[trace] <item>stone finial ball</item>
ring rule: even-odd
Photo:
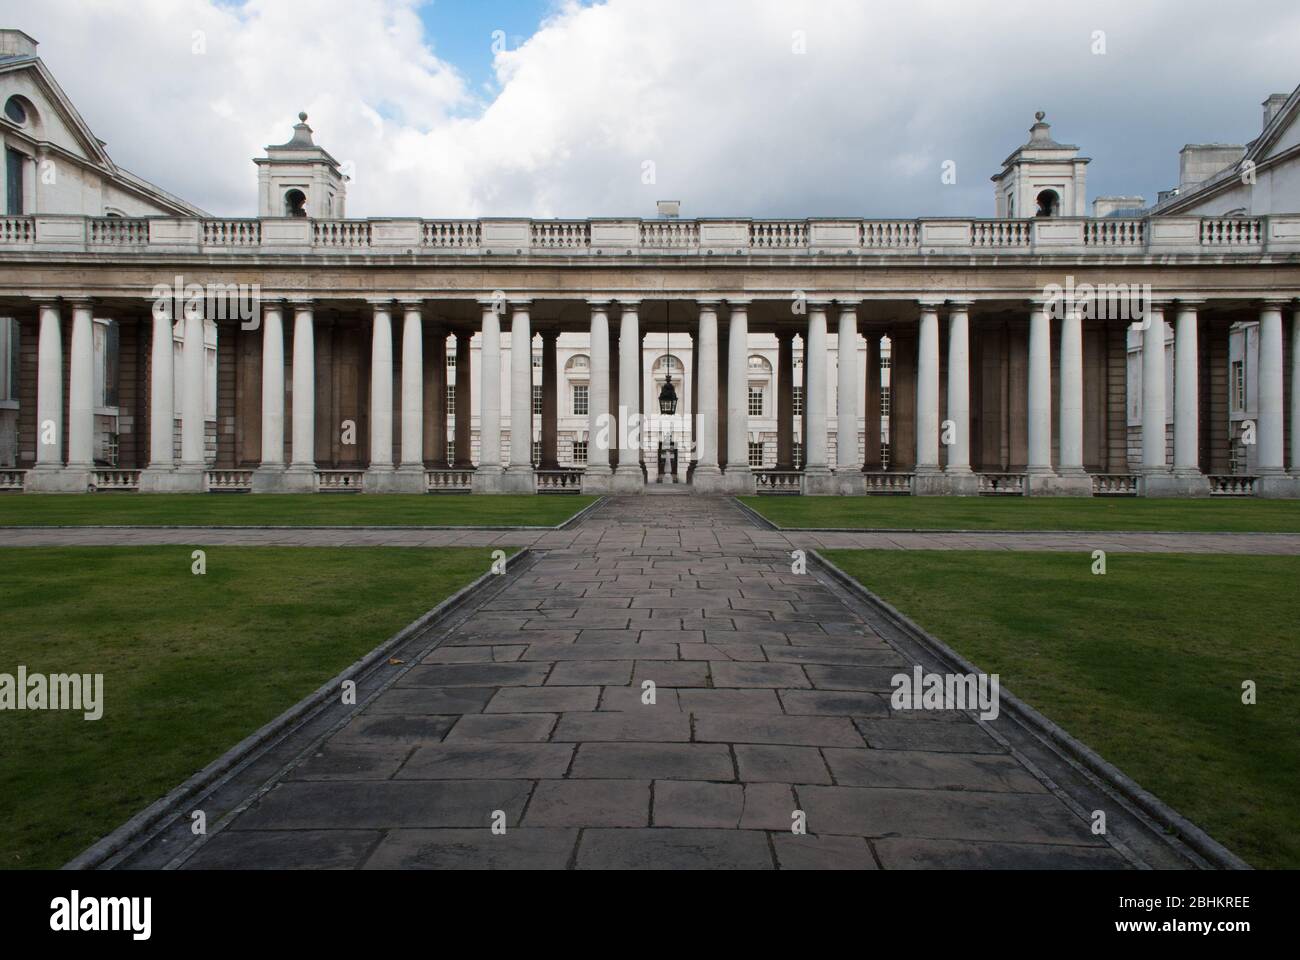
[[[1042,122],[1045,118],[1045,112],[1040,110],[1036,112],[1035,116],[1036,122]]]
[[[298,116],[299,116],[300,121],[305,123],[308,117],[307,112],[300,112]]]

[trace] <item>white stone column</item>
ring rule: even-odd
[[[370,397],[370,461],[365,479],[366,489],[372,492],[387,492],[393,488],[393,381],[391,302],[386,301],[372,301],[373,316]]]
[[[500,316],[504,309],[504,300],[484,299],[479,301],[481,312],[480,383],[478,388],[480,448],[479,465],[472,476],[473,491],[483,493],[498,493],[502,491],[500,350],[501,346]]]
[[[424,463],[424,344],[422,314],[422,303],[418,301],[404,301],[401,389],[401,456],[398,481],[398,487],[406,493],[422,493],[426,491]]]
[[[84,301],[73,301],[72,306],[72,323],[69,364],[68,450],[67,471],[88,474],[93,467],[94,387],[93,313],[91,303]],[[76,481],[80,486],[80,477]]]
[[[296,302],[294,306],[294,321],[292,367],[291,461],[285,478],[288,487],[298,492],[313,492],[315,488],[315,376],[314,314],[311,302]]]
[[[1205,301],[1179,299],[1175,323],[1174,431],[1174,473],[1180,478],[1201,479],[1199,452],[1199,370],[1198,309]]]
[[[1083,461],[1083,344],[1082,321],[1078,302],[1063,302],[1060,335],[1059,431],[1059,472],[1061,476],[1079,478],[1085,476]]]
[[[616,492],[640,492],[644,487],[644,477],[640,463],[641,423],[641,336],[639,328],[638,301],[620,301],[621,311],[619,346],[619,463],[614,473],[613,486]]]
[[[947,473],[954,477],[971,474],[970,453],[971,420],[970,411],[970,386],[969,311],[970,302],[952,300],[949,313],[947,420],[951,421],[951,442],[947,446]]]
[[[513,301],[511,329],[511,383],[510,387],[511,441],[509,463],[505,476],[504,489],[514,493],[534,493],[536,489],[532,461],[533,418],[532,407],[532,332],[529,301]]]
[[[1283,393],[1283,348],[1282,311],[1286,301],[1266,301],[1261,307],[1259,328],[1258,426],[1257,430],[1258,456],[1258,472],[1261,477],[1276,476],[1284,472]]]
[[[39,303],[36,467],[37,471],[61,469],[63,462],[63,354],[60,310],[58,302]]]
[[[861,471],[858,441],[858,404],[859,398],[858,373],[858,358],[857,302],[847,302],[839,305],[837,355],[838,362],[837,379],[837,447],[836,472],[842,475],[858,475]]]
[[[940,431],[939,402],[939,351],[938,302],[921,301],[917,350],[916,411],[916,473],[921,479],[918,483],[918,492],[935,492],[925,488],[925,475],[939,472],[939,435]]]
[[[283,489],[284,451],[284,407],[285,401],[284,364],[283,309],[281,302],[263,302],[262,326],[263,330],[261,403],[261,463],[253,475],[253,492],[277,492]]]
[[[200,302],[187,303],[184,310],[182,363],[183,367],[181,408],[182,416],[181,471],[201,476],[205,466],[205,396],[206,355],[204,337],[204,313]]]
[[[149,415],[149,459],[147,468],[141,472],[139,489],[143,492],[159,492],[172,489],[175,477],[174,432],[175,408],[174,385],[174,345],[173,300],[168,296],[148,297],[152,318],[150,356]]]
[[[610,381],[609,302],[605,300],[590,300],[590,360],[589,365],[587,462],[583,477],[583,490],[595,493],[605,493],[611,489],[612,468],[609,463],[610,445],[616,442],[617,428],[616,418],[610,416]]]
[[[748,464],[748,300],[729,300],[730,318],[728,340],[727,423],[727,447],[726,488],[735,493],[752,492],[752,472]]]
[[[1160,477],[1168,473],[1166,445],[1166,373],[1164,304],[1152,302],[1147,305],[1146,316],[1143,321],[1142,342],[1142,471],[1159,482]],[[1157,492],[1147,488],[1146,493]]]
[[[694,359],[697,391],[696,429],[698,456],[692,479],[693,484],[705,493],[721,487],[721,472],[719,462],[719,354],[718,303],[714,301],[699,301],[698,354]]]
[[[808,316],[804,355],[806,382],[806,394],[804,398],[804,415],[806,440],[803,487],[805,494],[832,493],[829,478],[828,440],[827,434],[829,397],[827,322],[827,303],[811,301],[807,304]],[[741,368],[742,381],[747,370]]]
[[[1030,476],[1031,491],[1036,478],[1049,478],[1054,476],[1051,459],[1051,331],[1050,302],[1034,301],[1031,310],[1028,351],[1027,459],[1027,472]]]
[[[1290,420],[1291,428],[1290,438],[1291,442],[1291,472],[1294,478],[1300,478],[1300,306],[1293,311],[1290,346],[1291,380],[1292,387],[1291,394]]]

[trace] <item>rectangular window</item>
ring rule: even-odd
[[[1246,407],[1246,396],[1245,365],[1243,360],[1236,360],[1231,363],[1231,394],[1232,410],[1237,411],[1244,411]]]
[[[543,361],[541,353],[532,353],[532,364],[533,368],[540,369]]]
[[[6,167],[7,189],[6,209],[7,215],[19,216],[24,214],[24,189],[23,178],[25,157],[21,152],[11,149],[6,149]]]
[[[803,453],[802,444],[796,441],[793,445],[793,464],[796,469],[802,468],[803,462]]]
[[[456,462],[455,444],[454,440],[448,440],[446,444],[446,459],[448,464],[452,464]]]
[[[762,442],[750,442],[748,445],[748,463],[751,468],[760,468],[763,466],[764,454],[764,446]]]
[[[20,326],[16,318],[0,318],[0,400],[13,401],[18,399]]]
[[[455,368],[456,364],[456,357],[454,352],[448,352],[447,357],[447,366],[450,368]]]
[[[589,386],[586,384],[575,384],[573,387],[573,401],[572,408],[574,416],[584,416],[589,414]]]
[[[792,412],[793,416],[803,416],[803,387],[795,384],[792,388]]]
[[[542,444],[540,440],[533,440],[531,447],[531,458],[534,468],[540,464],[542,457]]]
[[[889,416],[891,412],[892,400],[891,389],[888,387],[882,387],[880,393],[880,404],[881,416]]]
[[[574,441],[573,446],[573,460],[575,464],[586,464],[588,461],[588,446],[587,441]]]
[[[763,389],[750,387],[748,397],[748,414],[752,417],[759,417],[763,416]]]
[[[540,385],[532,385],[532,413],[535,415],[541,415],[543,412],[543,387]]]
[[[448,414],[454,416],[456,411],[455,396],[456,398],[456,385],[453,383],[448,383],[446,390],[446,401]]]
[[[880,451],[880,460],[882,469],[888,469],[891,461],[891,456],[890,443],[882,441]]]

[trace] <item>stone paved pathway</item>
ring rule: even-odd
[[[446,640],[201,848],[187,867],[852,868],[966,866],[1118,867],[1127,862],[1037,776],[966,714],[895,714],[888,705],[889,678],[910,664],[826,585],[791,573],[786,537],[756,528],[727,499],[639,497],[610,501],[575,530],[540,536],[547,554],[452,631]],[[795,810],[806,815],[807,835],[790,832]],[[655,704],[641,702],[645,681],[655,684]],[[504,836],[490,830],[495,810],[507,826]]]

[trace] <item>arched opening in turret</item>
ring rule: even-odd
[[[1036,198],[1037,210],[1036,217],[1056,217],[1060,215],[1060,198],[1056,191],[1048,189],[1040,192]]]
[[[295,189],[291,189],[285,195],[285,206],[284,215],[288,217],[303,217],[307,216],[306,207],[307,198],[301,190]]]

